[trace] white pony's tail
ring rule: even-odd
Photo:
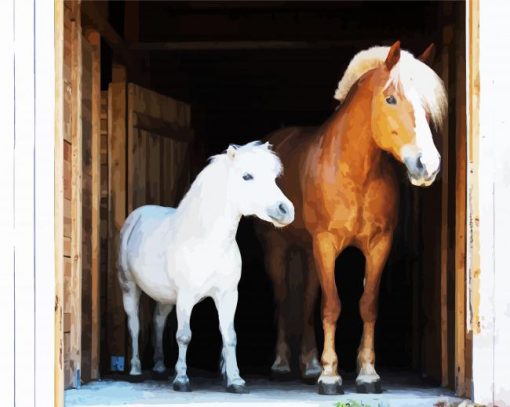
[[[117,267],[119,280],[122,286],[128,281],[130,280],[128,274],[129,274],[128,261],[128,243],[132,234],[133,230],[138,223],[142,216],[140,212],[139,207],[127,217],[121,229],[120,233],[118,253],[117,262]]]

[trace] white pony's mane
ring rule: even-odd
[[[417,59],[409,52],[401,50],[399,62],[394,66],[390,73],[390,80],[387,85],[392,84],[397,86],[399,83],[405,95],[413,88],[418,94],[424,108],[430,115],[432,121],[437,128],[441,128],[447,113],[447,97],[445,88],[443,82],[439,77],[431,68],[421,61]],[[339,83],[333,97],[342,103],[345,99],[351,88],[365,73],[382,65],[385,61],[391,47],[377,46],[361,51],[353,57]]]

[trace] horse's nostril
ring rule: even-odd
[[[278,207],[279,211],[283,214],[287,214],[287,209],[284,204],[285,203],[280,203]]]
[[[422,156],[420,156],[422,155],[418,156],[417,160],[417,164],[416,165],[418,170],[422,171],[424,169],[424,165],[422,160]]]

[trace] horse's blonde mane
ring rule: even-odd
[[[435,72],[423,62],[417,59],[409,52],[401,50],[399,62],[395,65],[390,73],[390,80],[395,85],[399,84],[406,95],[413,88],[418,94],[424,108],[430,115],[432,122],[440,129],[447,113],[447,100],[446,91],[443,82]],[[376,46],[360,52],[353,57],[339,83],[333,97],[342,103],[345,99],[351,88],[366,72],[379,67],[384,64],[389,51],[391,47]]]

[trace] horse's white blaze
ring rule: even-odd
[[[440,161],[440,155],[434,143],[433,136],[428,122],[426,118],[426,113],[418,94],[413,88],[407,95],[413,106],[415,121],[416,144],[420,151],[421,155],[421,160],[429,176],[436,173],[439,169]]]
[[[237,148],[229,148],[228,153],[214,157],[212,161],[198,176],[177,209],[154,206],[144,206],[133,211],[126,220],[121,231],[118,263],[125,310],[127,314],[133,349],[132,374],[139,374],[138,337],[139,328],[138,309],[140,289],[158,302],[154,317],[156,343],[154,356],[155,370],[160,371],[164,369],[161,341],[167,315],[175,303],[178,323],[176,337],[179,349],[174,385],[182,389],[189,385],[186,373],[186,350],[191,339],[190,318],[193,306],[205,297],[212,297],[218,310],[220,326],[223,342],[224,371],[228,385],[242,386],[245,382],[240,378],[235,354],[236,338],[234,327],[234,316],[237,303],[237,287],[241,273],[241,257],[235,238],[241,216],[254,215],[280,226],[290,223],[294,216],[294,208],[275,183],[275,178],[281,173],[281,163],[266,144],[251,143]]]
[[[412,88],[406,90],[406,96],[412,105],[414,113],[415,129],[414,127],[415,139],[413,143],[404,145],[401,149],[400,154],[404,162],[408,159],[414,163],[419,157],[425,171],[420,177],[410,176],[410,180],[413,185],[420,186],[428,186],[432,184],[439,169],[440,163],[440,155],[434,143],[433,136],[428,122],[426,118],[426,112],[423,106],[419,94]]]

